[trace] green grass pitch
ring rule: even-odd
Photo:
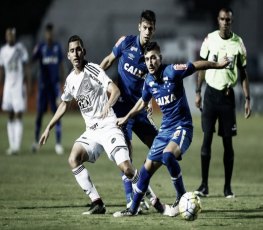
[[[80,214],[88,208],[84,206],[90,202],[83,192],[78,186],[71,172],[67,162],[67,158],[73,142],[84,130],[84,122],[79,113],[69,113],[64,116],[62,121],[63,129],[63,143],[66,153],[62,156],[56,155],[54,151],[54,131],[50,136],[47,144],[36,154],[32,154],[30,150],[33,139],[35,117],[31,114],[26,114],[24,120],[24,131],[22,151],[18,156],[6,156],[5,151],[8,146],[6,134],[6,115],[0,112],[0,229],[119,229],[131,230],[140,229],[219,229],[263,229],[263,140],[262,136],[263,128],[263,117],[258,115],[245,120],[242,116],[238,116],[238,136],[234,138],[235,162],[232,184],[232,188],[236,195],[235,199],[226,200],[223,196],[224,173],[223,168],[223,151],[221,139],[215,134],[212,149],[212,156],[209,181],[210,197],[201,199],[203,209],[197,220],[190,222],[184,221],[180,217],[172,218],[162,216],[156,213],[153,208],[141,215],[130,218],[115,218],[111,215],[118,210],[122,210],[125,206],[124,193],[118,169],[114,163],[109,161],[105,154],[94,164],[87,163],[85,164],[91,175],[93,181],[106,204],[107,211],[105,215],[84,216]],[[200,184],[200,149],[202,138],[200,127],[200,116],[195,116],[194,121],[195,128],[193,142],[184,157],[181,166],[187,191],[194,191]],[[170,204],[174,202],[175,197],[169,176],[164,166],[152,177],[151,186],[163,202]],[[134,164],[139,169],[147,153],[147,148],[134,136]],[[42,125],[46,125],[51,116],[47,114]],[[154,115],[155,121],[159,124],[159,115]]]

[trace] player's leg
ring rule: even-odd
[[[95,160],[96,159],[92,157],[92,151],[90,147],[91,146],[86,145],[85,143],[75,142],[71,151],[68,161],[77,182],[84,192],[88,195],[92,202],[90,207],[88,211],[83,213],[88,215],[93,214],[104,214],[106,211],[105,206],[95,186],[92,182],[91,177],[88,171],[84,165],[82,164],[86,161],[90,161],[94,162]]]
[[[35,138],[34,142],[32,145],[32,151],[33,153],[37,152],[39,148],[38,141],[39,141],[42,124],[42,122],[43,116],[47,109],[47,103],[48,93],[46,93],[46,90],[42,89],[41,90],[39,86],[38,90],[37,107],[37,112],[35,122],[35,131],[34,129]]]
[[[209,169],[211,157],[211,147],[213,138],[213,134],[215,130],[215,126],[217,118],[217,112],[216,103],[217,102],[213,101],[218,99],[217,95],[214,94],[214,90],[207,86],[204,97],[203,110],[201,116],[201,121],[203,133],[203,140],[201,148],[201,156],[200,154],[201,162],[201,173],[202,179],[200,185],[194,193],[198,195],[204,197],[208,196],[209,192],[208,183],[209,173]]]
[[[154,140],[158,133],[158,130],[151,116],[148,116],[147,112],[143,111],[134,117],[134,122],[132,128],[132,129],[141,141],[150,149]],[[145,195],[150,201],[152,205],[158,212],[162,213],[163,211],[162,205],[159,199],[156,195],[153,190],[149,185],[148,189]]]
[[[7,155],[11,155],[15,153],[14,148],[15,150],[15,126],[14,117],[14,113],[13,111],[9,111],[8,113],[7,130],[9,144],[9,148],[6,151],[6,153]]]
[[[55,113],[56,112],[59,99],[60,90],[59,88],[59,84],[58,84],[54,86],[49,95],[49,98],[52,112],[53,112],[54,115]],[[64,150],[61,144],[62,129],[61,125],[61,121],[58,121],[55,126],[55,134],[56,140],[55,151],[58,155],[62,155],[64,152]]]
[[[180,165],[178,161],[182,159],[182,154],[184,154],[189,147],[191,143],[192,139],[192,129],[187,129],[182,128],[175,130],[175,131],[172,136],[169,131],[167,134],[172,137],[172,138],[166,147],[164,148],[162,157],[162,161],[165,166],[166,164],[166,166],[171,177],[172,183],[173,184],[176,191],[176,197],[175,202],[172,206],[171,210],[172,210],[171,216],[177,216],[179,213],[179,206],[178,206],[181,196],[186,192],[183,180],[183,178]]]
[[[15,114],[14,125],[14,142],[15,144],[14,149],[17,153],[20,149],[22,140],[23,132],[23,122],[22,120],[23,116],[23,112],[19,112]]]
[[[229,94],[224,96],[223,101],[222,111],[221,109],[218,122],[219,120],[219,127],[218,134],[222,137],[224,149],[224,155],[223,159],[225,174],[224,196],[227,198],[231,198],[235,197],[234,193],[232,191],[231,186],[231,182],[234,163],[234,151],[232,141],[232,137],[236,135],[237,133],[236,119],[235,106],[235,100],[234,93],[233,89],[230,89]]]

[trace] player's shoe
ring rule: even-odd
[[[84,215],[102,214],[105,214],[106,210],[104,203],[100,200],[98,202],[98,200],[92,203],[91,204],[89,210],[86,212],[81,213]]]
[[[64,154],[64,150],[61,144],[56,144],[55,147],[55,151],[57,155],[63,155]]]
[[[224,194],[225,198],[229,198],[227,199],[231,198],[235,198],[235,195],[232,191],[230,186],[228,186],[226,187],[225,185],[224,190]]]
[[[179,211],[179,203],[180,199],[176,199],[176,200],[172,206],[170,208],[170,215],[168,216],[174,217],[178,216],[180,212]]]
[[[196,191],[194,191],[194,194],[199,196],[202,197],[207,197],[209,194],[209,190],[207,185],[203,184],[202,183]]]
[[[18,153],[18,149],[17,151],[11,148],[8,148],[6,151],[6,155],[10,156],[13,155],[17,155]]]
[[[132,212],[130,208],[128,208],[122,211],[118,211],[113,214],[113,217],[128,217],[135,216],[139,213],[138,212],[134,213],[135,212]]]
[[[39,144],[36,142],[35,141],[32,145],[31,149],[32,153],[36,153],[40,148]]]
[[[156,197],[156,198],[151,201],[152,205],[157,211],[158,212],[162,214],[164,213],[165,206],[160,202],[159,198]]]

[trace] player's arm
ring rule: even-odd
[[[102,118],[105,118],[108,114],[111,108],[116,102],[118,98],[120,95],[120,91],[116,84],[112,82],[110,82],[107,88],[107,93],[109,94],[109,98],[108,101],[104,107],[102,112],[101,115]]]
[[[100,67],[104,70],[106,70],[110,68],[116,59],[116,58],[113,52],[112,51],[109,55],[104,58],[100,64]]]
[[[225,56],[223,59],[218,62],[212,62],[204,60],[201,60],[193,62],[193,64],[195,68],[196,71],[200,70],[215,69],[221,69],[226,67],[229,63],[229,61],[227,57]]]
[[[56,112],[51,120],[47,126],[41,137],[39,141],[40,146],[45,144],[49,136],[49,133],[50,131],[58,121],[65,113],[68,107],[70,102],[66,101],[62,101],[56,111]]]
[[[198,109],[202,110],[202,98],[201,93],[202,85],[204,81],[205,77],[205,70],[202,70],[198,71],[198,73],[196,83],[196,92],[195,90],[196,95],[195,100],[195,104]]]
[[[124,124],[128,121],[129,118],[131,118],[137,114],[141,111],[148,106],[148,102],[143,101],[143,100],[141,97],[134,106],[125,117],[119,118],[118,117],[117,124],[120,126]]]
[[[240,74],[241,84],[245,98],[245,118],[249,118],[249,117],[251,114],[250,100],[250,96],[249,83],[248,76],[247,72],[245,68],[240,68],[239,70]]]

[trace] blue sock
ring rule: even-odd
[[[186,191],[184,186],[183,179],[181,173],[181,169],[179,164],[174,155],[170,152],[164,152],[163,155],[162,160],[163,162],[166,166],[169,172],[172,179],[172,182],[176,190],[177,194],[177,198],[180,198]]]
[[[124,189],[125,195],[126,196],[126,200],[127,204],[132,200],[133,192],[132,186],[132,182],[122,173],[121,172]]]
[[[147,171],[144,166],[143,166],[140,171],[140,174],[139,179],[136,185],[136,191],[135,191],[132,204],[130,208],[132,212],[136,213],[137,211],[141,201],[144,196],[145,192],[146,192],[150,182],[150,178],[152,177],[152,174]]]

